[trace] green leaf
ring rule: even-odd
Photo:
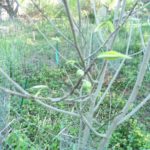
[[[114,27],[112,22],[108,20],[106,21],[105,21],[101,23],[98,25],[97,26],[94,31],[94,32],[98,32],[100,29],[106,27],[104,28],[108,28],[112,33],[114,31]]]
[[[133,58],[129,56],[118,52],[116,51],[112,51],[114,50],[111,51],[103,52],[98,55],[97,58],[100,59],[101,58],[107,60],[114,60],[122,58],[123,59],[129,59]]]

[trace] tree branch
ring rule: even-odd
[[[9,94],[18,96],[29,99],[33,99],[33,100],[46,108],[49,108],[47,109],[55,111],[65,114],[70,115],[76,117],[80,117],[79,114],[72,112],[71,112],[57,108],[53,106],[47,104],[41,101],[42,100],[44,99],[41,97],[37,97],[32,95],[24,94],[13,91],[10,90],[2,87],[0,87],[0,90],[4,92],[9,93]],[[45,100],[48,98],[44,98]]]
[[[77,39],[76,40],[76,35],[74,27],[73,21],[70,10],[68,5],[67,0],[63,0],[63,1],[66,11],[70,25],[72,32],[74,41],[75,47],[78,53],[82,63],[84,66],[84,60],[80,50],[78,46]]]
[[[143,60],[140,67],[139,73],[138,73],[136,82],[129,98],[121,112],[121,114],[114,118],[114,119],[108,129],[106,133],[106,138],[103,138],[100,144],[99,149],[100,150],[104,150],[102,149],[107,148],[108,144],[108,143],[113,132],[117,127],[119,122],[124,118],[129,109],[131,104],[135,101],[140,88],[145,75],[149,60],[150,60],[150,38],[146,49],[146,50],[144,54]]]

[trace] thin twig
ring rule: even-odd
[[[75,47],[78,53],[82,63],[83,63],[84,66],[84,60],[80,50],[78,46],[77,39],[76,40],[76,35],[74,27],[73,21],[70,10],[68,4],[67,0],[63,0],[63,1],[66,11],[70,25],[73,36]]]
[[[4,92],[8,93],[12,95],[15,95],[29,99],[32,99],[43,106],[51,110],[55,111],[69,115],[76,117],[79,117],[79,114],[72,112],[71,112],[57,108],[53,106],[47,104],[43,102],[42,102],[40,97],[37,97],[30,95],[27,94],[27,95],[15,92],[5,88],[1,87],[0,86],[0,90],[2,90]],[[44,99],[46,99],[45,97]]]
[[[18,90],[22,93],[26,95],[29,95],[29,93],[23,89],[20,85],[11,79],[7,74],[7,72],[6,74],[2,68],[0,68],[0,72],[8,81],[14,85],[17,89]]]
[[[131,117],[138,111],[140,110],[138,109],[141,109],[150,99],[150,95],[149,95],[139,104],[130,112],[123,118],[118,122],[118,125],[123,123],[123,122],[127,120]]]
[[[85,116],[84,118],[83,114],[81,117],[85,123],[93,133],[97,136],[102,137],[106,137],[106,135],[104,134],[98,133],[91,125],[86,118]]]
[[[82,23],[81,20],[82,22],[81,17],[81,11],[80,0],[77,0],[77,7],[78,11],[79,23],[79,29],[81,32],[81,27]]]
[[[144,76],[146,72],[149,60],[150,60],[150,50],[149,52],[150,46],[150,38],[146,49],[144,54],[143,61],[142,60],[141,64],[138,75],[137,74],[137,78],[135,84],[131,93],[128,100],[125,105],[120,114],[116,117],[114,119],[108,129],[106,133],[107,138],[103,138],[101,142],[100,143],[99,150],[101,150],[108,146],[108,143],[112,134],[117,127],[119,122],[123,119],[128,112],[129,109],[131,104],[135,101],[139,91],[144,78]]]
[[[102,103],[106,96],[108,92],[112,86],[117,77],[120,72],[120,71],[122,68],[124,64],[125,60],[126,59],[123,59],[115,74],[111,80],[107,88],[102,96],[95,107],[95,108],[94,112],[96,112],[98,109],[101,103]],[[130,44],[132,35],[133,28],[132,24],[131,26],[129,36],[129,37],[126,50],[126,54],[128,54]]]
[[[105,41],[102,46],[101,45],[98,49],[97,47],[97,51],[96,49],[91,55],[86,58],[85,59],[85,60],[89,58],[90,57],[91,57],[96,54],[103,48],[106,46],[106,45],[114,35],[117,31],[118,33],[118,29],[119,31],[121,27],[125,24],[128,19],[132,14],[132,13],[137,5],[138,3],[138,1],[135,2],[137,3],[135,3],[130,11],[127,16],[121,24],[119,25],[118,26],[109,36]]]
[[[60,31],[49,17],[47,17],[47,16],[43,10],[39,8],[39,7],[34,0],[31,0],[31,1],[35,7],[36,9],[37,7],[37,9],[43,16],[52,26],[56,31],[58,33],[70,44],[73,46],[74,46],[74,43],[70,40]]]

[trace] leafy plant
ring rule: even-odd
[[[150,149],[150,134],[142,130],[141,128],[144,128],[141,126],[139,126],[138,121],[135,119],[131,119],[128,121],[118,129],[117,130],[112,136],[110,143],[110,149],[121,150],[145,150]]]

